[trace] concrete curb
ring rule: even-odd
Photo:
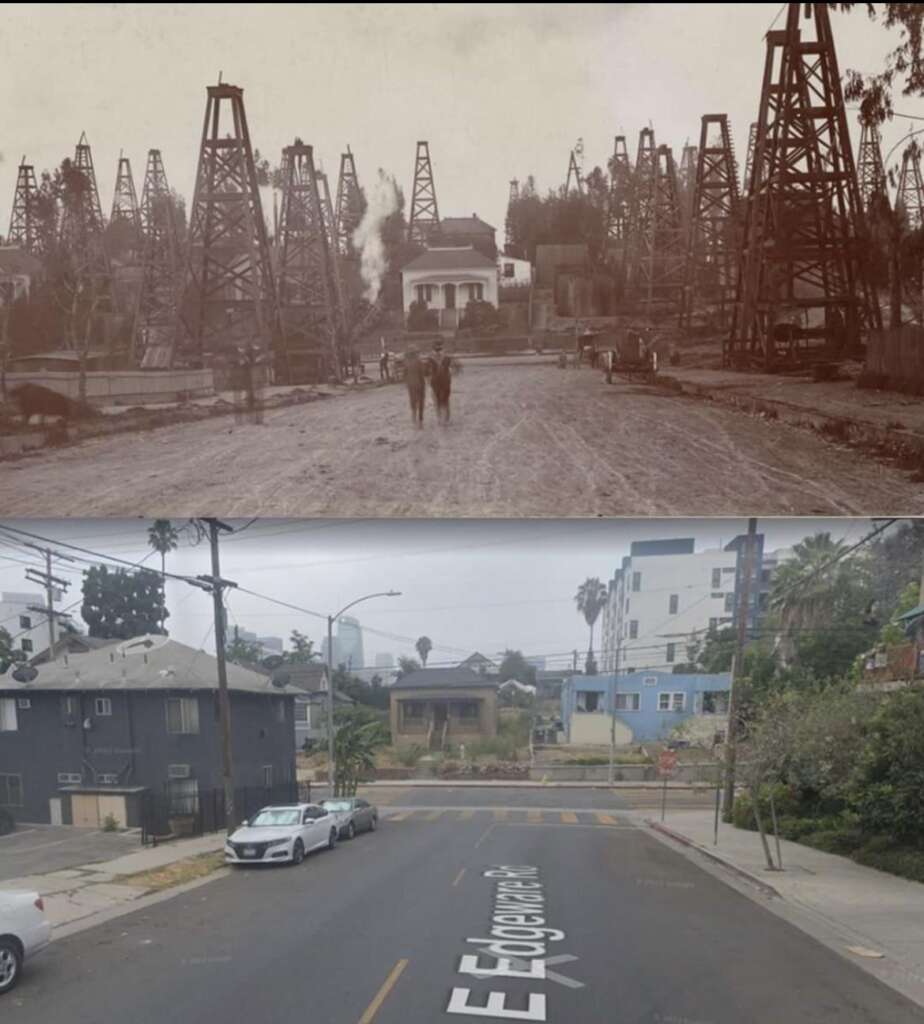
[[[758,876],[742,868],[711,850],[695,842],[685,835],[651,819],[645,819],[645,823],[652,829],[681,844],[696,851],[711,861],[738,875],[746,881],[757,886],[766,896],[783,900],[784,898],[778,890]]]
[[[599,782],[585,781],[555,782],[492,780],[481,781],[442,779],[437,780],[420,779],[416,780],[378,780],[359,783],[363,787],[402,788],[479,788],[544,789],[579,789],[645,791],[649,790],[660,792],[664,787],[663,782]],[[668,791],[714,792],[714,785],[698,785],[690,783],[674,783],[668,785]],[[326,783],[312,781],[312,786],[326,788]]]

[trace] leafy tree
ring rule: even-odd
[[[160,575],[146,568],[132,572],[122,569],[113,570],[106,566],[93,566],[85,572],[82,590],[83,596],[81,614],[88,627],[89,636],[123,640],[143,635],[162,633],[162,624],[169,615],[164,605]]]
[[[335,692],[343,693],[359,704],[384,710],[389,707],[389,695],[388,690],[380,685],[374,685],[349,672],[345,665],[341,664],[335,669],[332,679]]]
[[[231,640],[226,645],[226,656],[229,660],[241,665],[254,664],[259,662],[263,652],[259,643],[241,638],[239,627],[235,626]]]
[[[551,191],[543,198],[537,194],[533,176],[529,176],[520,191],[519,197],[508,205],[507,224],[513,254],[535,262],[537,246],[547,244],[587,244],[592,262],[602,262],[606,244],[608,185],[606,176],[600,167],[595,169],[584,180],[584,193],[564,195],[561,191]]]
[[[421,670],[422,666],[417,660],[406,656],[400,656],[398,660],[397,679],[401,679],[408,675]]]
[[[335,715],[335,735],[334,744],[336,767],[334,782],[334,796],[350,796],[355,795],[359,782],[374,771],[376,750],[388,743],[390,738],[388,729],[381,717],[365,708],[337,708]]]
[[[433,645],[431,639],[426,636],[422,636],[415,642],[415,648],[419,656],[422,667],[426,667],[428,657]]]
[[[166,576],[165,563],[166,555],[177,548],[179,535],[169,519],[155,519],[148,531],[148,540],[149,546],[161,555],[161,585],[165,604],[165,596]],[[160,632],[165,633],[163,620],[161,626]]]
[[[596,665],[593,653],[593,634],[594,626],[607,601],[608,592],[606,586],[596,577],[586,579],[579,587],[574,599],[579,613],[582,614],[590,630],[589,644],[585,666],[588,674],[596,674]]]
[[[535,685],[536,679],[536,668],[527,662],[521,651],[509,649],[504,652],[499,669],[500,682],[504,682],[511,679],[527,685]]]
[[[15,648],[13,639],[9,632],[4,628],[0,627],[0,673],[5,673],[12,664],[16,664],[25,660],[25,653],[19,649]]]
[[[293,630],[290,635],[290,642],[292,650],[285,652],[283,657],[288,664],[309,664],[320,657],[320,653],[314,650],[314,642],[297,630]]]

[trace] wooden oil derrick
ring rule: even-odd
[[[134,234],[136,246],[140,242],[141,232],[140,211],[129,159],[120,153],[110,221],[110,226],[117,224],[125,224]]]
[[[698,147],[687,142],[683,147],[678,174],[678,195],[683,219],[686,226],[690,223],[699,159]]]
[[[349,323],[348,306],[343,278],[342,260],[338,251],[337,225],[334,215],[327,175],[318,169],[317,174],[319,196],[321,201],[321,213],[330,257],[331,275],[333,286],[332,296],[337,334],[345,342],[349,336]]]
[[[920,163],[920,149],[914,141],[904,150],[896,200],[896,210],[901,210],[910,229],[916,230],[924,226],[924,186]]]
[[[179,243],[173,202],[160,150],[150,149],[148,155],[139,213],[141,233],[142,279],[133,333],[135,359],[143,368],[164,368],[170,365],[180,279]]]
[[[738,171],[728,116],[724,114],[703,115],[688,234],[683,301],[681,312],[681,326],[691,327],[694,311],[703,306],[717,307],[720,325],[725,326],[727,310],[734,298],[738,259],[738,231],[740,220],[740,196],[738,184]]]
[[[758,126],[755,122],[750,125],[743,184],[742,188],[745,196],[748,196],[752,175],[752,171],[757,139]]]
[[[425,246],[438,236],[440,227],[437,199],[428,141],[417,141],[415,165],[410,215],[408,225],[408,240]]]
[[[340,379],[341,345],[335,302],[335,289],[332,246],[325,221],[312,147],[299,141],[284,150],[285,177],[283,183],[277,261],[277,282],[283,352],[277,366],[291,384],[324,378],[330,372]]]
[[[626,283],[630,293],[638,294],[638,284],[641,273],[642,245],[650,218],[654,194],[653,181],[657,166],[657,149],[654,130],[649,127],[640,131],[634,171],[632,175],[628,216],[629,220],[629,253],[627,261]]]
[[[614,152],[610,164],[610,186],[607,221],[607,234],[608,242],[611,246],[624,249],[629,237],[630,223],[630,194],[632,169],[625,136],[620,135],[614,138]]]
[[[868,243],[827,5],[790,3],[786,29],[767,33],[767,53],[741,253],[741,264],[730,336],[725,347],[725,364],[753,364],[769,369],[806,362],[828,360],[859,347],[865,329],[881,326],[881,313],[870,283],[866,264]]]
[[[243,347],[269,353],[276,326],[275,290],[266,230],[241,87],[220,83],[208,88],[194,195],[190,211],[185,290],[180,304],[175,342],[178,355],[192,365],[236,362]]]
[[[513,235],[513,225],[511,217],[511,213],[513,206],[519,201],[519,181],[513,178],[509,183],[507,215],[505,219],[505,252],[510,256],[515,245],[515,241]]]
[[[36,211],[37,193],[37,186],[34,166],[26,163],[24,156],[18,169],[8,236],[8,244],[17,246],[33,254],[39,253],[42,248],[42,239]]]
[[[344,258],[353,258],[355,254],[353,243],[353,235],[361,221],[363,213],[363,199],[356,170],[354,157],[348,145],[346,152],[341,154],[340,167],[338,178],[335,215],[337,247],[338,254]]]
[[[564,190],[564,196],[570,196],[574,191],[579,195],[583,195],[583,182],[576,151],[570,151],[568,170]]]
[[[868,214],[877,196],[889,203],[888,190],[888,180],[882,155],[881,136],[878,126],[861,120],[861,138],[858,161],[858,178],[861,200],[864,212]]]
[[[645,304],[679,302],[682,293],[685,258],[684,229],[677,188],[676,166],[671,148],[662,144],[656,151],[654,169],[648,180],[648,194],[644,201],[647,213],[639,240],[638,278],[636,284],[636,298]]]

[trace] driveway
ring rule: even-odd
[[[140,839],[137,833],[107,833],[94,829],[65,826],[31,825],[23,824],[12,835],[0,837],[0,881],[75,868],[86,864],[109,860],[140,848]]]

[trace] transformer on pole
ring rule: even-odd
[[[164,368],[170,365],[180,279],[179,245],[174,206],[160,150],[150,149],[148,154],[139,215],[142,237],[142,281],[133,331],[135,361],[145,368]]]
[[[175,344],[188,362],[198,365],[237,359],[241,348],[269,353],[276,327],[275,291],[267,235],[243,99],[243,89],[223,83],[208,87],[195,187],[189,221],[186,288],[179,308]]]
[[[42,245],[36,213],[37,187],[34,165],[26,164],[24,156],[18,168],[16,185],[7,240],[10,245],[15,245],[33,254],[39,253]]]
[[[412,197],[408,227],[408,241],[422,245],[427,245],[439,235],[440,222],[428,141],[417,141],[414,176],[412,191]]]
[[[680,326],[690,327],[696,306],[707,304],[718,306],[720,322],[724,327],[726,320],[726,308],[734,300],[738,255],[738,233],[740,209],[740,197],[737,177],[738,173],[728,116],[724,114],[703,115],[693,193],[690,226],[687,241],[687,255]]]
[[[732,329],[724,350],[725,365],[757,364],[768,370],[809,360],[824,361],[858,349],[864,330],[881,326],[881,312],[867,272],[867,239],[840,78],[827,5],[790,3],[786,30],[769,31],[755,152],[752,164]]]

